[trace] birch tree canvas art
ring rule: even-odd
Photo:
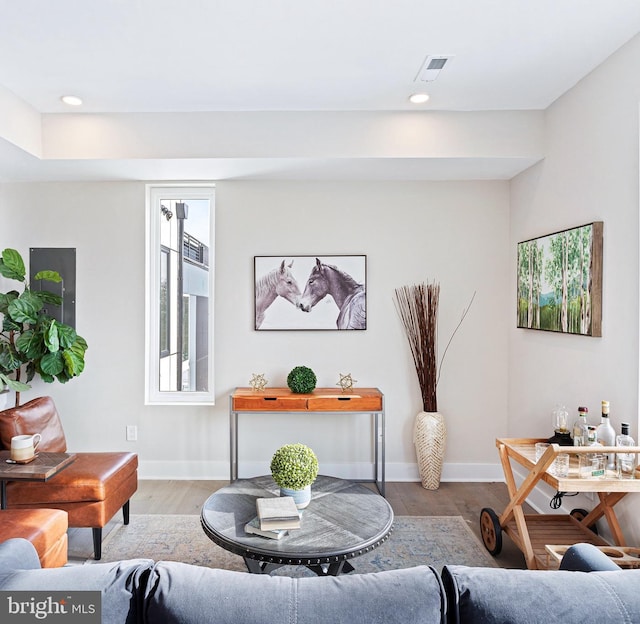
[[[594,222],[585,225],[518,243],[517,256],[517,327],[593,336],[602,336],[602,272],[603,222]]]

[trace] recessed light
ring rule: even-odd
[[[76,96],[71,95],[61,96],[61,101],[66,104],[72,106],[79,106],[83,104],[83,103],[82,99]]]
[[[414,104],[422,104],[428,101],[429,99],[429,95],[425,93],[414,93],[416,94],[412,94],[409,98],[409,101]]]

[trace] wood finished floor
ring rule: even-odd
[[[479,539],[479,516],[483,507],[492,507],[499,515],[510,501],[505,483],[442,483],[439,489],[434,491],[424,489],[419,483],[387,482],[386,487],[387,498],[396,515],[421,516],[462,516]],[[131,498],[131,514],[199,514],[204,501],[215,491],[229,482],[225,481],[140,480],[136,494]],[[495,558],[497,564],[506,568],[526,568],[522,554],[504,533],[502,554]],[[91,529],[70,529],[69,534],[70,544],[81,543],[91,547]],[[121,519],[121,513],[105,527],[105,536]]]

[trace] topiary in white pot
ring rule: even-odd
[[[270,466],[273,479],[280,488],[282,496],[292,496],[298,508],[303,509],[308,506],[311,496],[310,489],[317,476],[319,469],[317,457],[311,448],[299,443],[283,445],[273,455]]]

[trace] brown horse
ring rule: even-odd
[[[310,312],[312,308],[328,294],[332,296],[339,309],[339,313],[336,321],[337,329],[366,329],[366,299],[364,285],[358,283],[348,274],[340,270],[336,266],[324,264],[316,257],[316,264],[312,269],[306,284],[303,294],[298,303],[298,307],[305,312]]]

